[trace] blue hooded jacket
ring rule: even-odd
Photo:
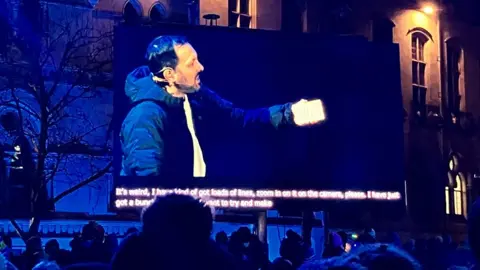
[[[123,156],[121,176],[160,176],[193,177],[193,149],[191,136],[188,130],[183,105],[184,99],[171,96],[161,87],[152,80],[148,67],[143,66],[136,69],[127,76],[125,87],[125,93],[132,103],[130,111],[125,118],[121,127],[120,138]],[[235,107],[232,103],[223,99],[205,86],[197,92],[189,95],[196,133],[201,144],[208,172],[208,149],[205,149],[203,142],[208,132],[208,125],[221,125],[226,121],[231,125],[242,128],[261,124],[279,128],[280,126],[293,123],[293,116],[291,110],[291,103],[264,108],[248,110]]]

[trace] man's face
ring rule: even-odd
[[[200,74],[204,69],[203,65],[199,62],[196,50],[188,43],[187,44],[175,46],[175,51],[177,55],[178,59],[178,63],[175,69],[176,78],[175,85],[181,92],[188,93],[194,92],[199,90],[201,86]]]

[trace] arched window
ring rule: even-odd
[[[459,171],[458,170],[459,163],[459,159],[457,155],[452,155],[449,161],[449,170],[455,172]]]
[[[420,32],[414,32],[411,36],[412,69],[412,83],[413,109],[417,116],[422,117],[422,118],[426,116],[426,91],[427,93],[426,74],[427,64],[425,54],[425,46],[428,41],[428,37]]]
[[[164,4],[157,2],[151,8],[149,14],[149,16],[152,22],[161,22],[166,20],[168,16],[167,10]]]
[[[454,212],[456,215],[460,215],[462,211],[462,187],[462,182],[459,175],[456,175],[455,182],[456,185],[454,189],[454,197],[453,195],[454,201]]]
[[[130,0],[125,2],[123,9],[123,18],[125,22],[125,23],[132,24],[136,24],[140,23],[143,15],[143,9],[141,5],[138,1],[139,0]]]
[[[463,173],[459,171],[459,156],[455,154],[451,156],[448,164],[449,172],[449,177],[453,183],[455,187],[446,186],[445,189],[446,214],[451,214],[450,207],[453,203],[453,214],[466,216],[467,212],[467,197],[466,178]]]
[[[455,215],[466,215],[466,183],[465,179],[461,173],[456,175],[456,185],[454,189],[454,211]]]

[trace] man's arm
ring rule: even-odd
[[[122,148],[124,152],[123,165],[123,170],[126,175],[133,176],[156,176],[160,174],[162,165],[164,161],[164,148],[163,125],[164,114],[157,104],[150,102],[145,102],[132,109],[132,110],[125,119],[122,126]]]
[[[262,124],[273,126],[274,128],[278,128],[284,125],[293,124],[294,122],[292,110],[292,103],[290,103],[268,107],[255,109],[243,109],[235,107],[233,103],[222,98],[218,94],[207,88],[202,88],[198,94],[200,96],[201,102],[208,106],[213,106],[228,114],[231,119],[235,121],[233,123],[242,127],[247,127],[255,125]]]

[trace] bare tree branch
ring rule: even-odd
[[[103,176],[110,171],[111,167],[112,167],[113,163],[111,160],[107,165],[107,166],[102,169],[98,171],[94,174],[86,179],[85,179],[76,185],[64,191],[58,195],[53,199],[53,202],[56,203],[68,195],[87,185]]]
[[[71,149],[73,146],[74,148],[76,144],[81,144],[87,147],[88,147],[87,151],[93,149],[91,148],[99,146],[97,145],[92,145],[88,143],[88,140],[84,139],[91,134],[99,130],[107,128],[109,124],[101,124],[103,125],[96,126],[81,134],[76,135],[72,135],[68,141],[63,141],[62,143],[58,143],[55,145],[55,149],[61,153],[65,152],[69,153],[69,150],[73,150],[75,151],[77,149]],[[92,155],[92,153],[90,152],[83,152],[80,154],[85,154]]]
[[[63,31],[56,36],[56,37],[52,39],[51,36],[46,35],[46,39],[49,39],[48,46],[44,52],[45,56],[45,58],[41,65],[43,67],[46,65],[49,59],[51,60],[54,67],[55,69],[55,59],[52,54],[55,51],[58,44],[61,40],[67,36],[70,31],[71,27],[70,28],[70,23],[66,23],[66,27],[63,27]],[[58,29],[60,25],[55,23],[55,27],[56,25]],[[60,58],[63,59],[64,57]]]
[[[46,184],[52,180],[58,171],[60,166],[60,164],[64,157],[64,154],[60,153],[56,156],[54,167],[53,165],[53,167],[51,172],[46,175],[46,179],[45,180]]]
[[[93,67],[78,69],[77,74],[75,81],[71,83],[69,88],[58,103],[57,103],[51,108],[50,113],[54,114],[73,103],[77,100],[81,98],[88,98],[90,94],[94,94],[97,86],[93,85],[87,86],[83,86],[82,82],[87,81],[92,81],[88,77],[98,72],[103,68],[110,64],[111,64],[111,60],[104,60],[97,63]],[[75,95],[72,94],[72,90],[81,88],[83,89],[79,94]]]
[[[41,221],[40,217],[36,215],[37,216],[32,217],[32,219],[30,220],[28,236],[30,237],[33,236],[38,233],[38,229],[40,225]]]
[[[19,116],[19,120],[21,124],[19,125],[21,129],[22,133],[23,133],[23,115],[22,110],[20,106],[19,100],[20,99],[16,98],[15,91],[16,90],[12,88],[11,91],[12,97],[14,98],[18,115]]]
[[[16,221],[16,220],[11,218],[10,221],[10,222],[14,228],[16,232],[24,241],[29,240],[25,238],[27,238],[27,237],[25,233]]]

